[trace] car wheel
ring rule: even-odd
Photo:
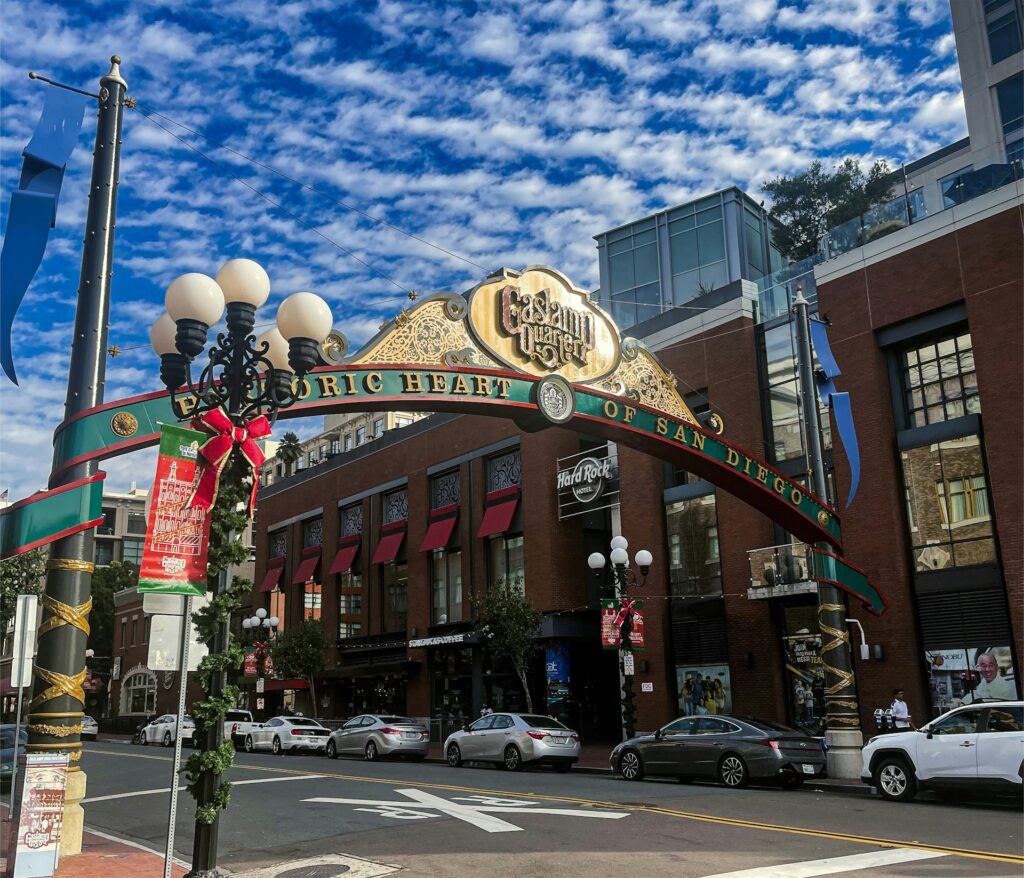
[[[373,740],[367,742],[364,752],[365,761],[372,762],[378,760],[378,748]]]
[[[726,754],[719,764],[718,773],[720,781],[729,788],[745,788],[749,782],[749,776],[747,766],[741,757],[736,754]]]
[[[449,766],[454,767],[460,767],[462,763],[461,751],[459,745],[452,742],[447,749],[446,754],[446,759]]]
[[[272,751],[274,755],[282,755],[283,753],[281,742],[278,736],[275,735],[272,742]]]
[[[138,736],[138,743],[142,746],[148,746],[148,739],[145,732],[140,732]]]
[[[625,779],[631,781],[638,781],[643,779],[644,775],[644,770],[642,760],[639,753],[631,748],[623,752],[619,758],[618,769],[621,776]]]
[[[326,749],[326,756],[330,759],[336,759],[338,754],[337,753],[336,745],[333,739],[331,739],[327,742]]]
[[[162,744],[165,747],[170,747],[172,743],[172,738],[169,732],[165,732],[163,737]]]
[[[915,797],[917,790],[917,781],[912,771],[904,760],[898,757],[888,757],[880,762],[874,772],[874,785],[880,795],[887,799],[894,801],[909,801]]]
[[[244,743],[244,749],[246,753],[254,753],[254,742],[250,735],[246,735]]]
[[[796,790],[803,786],[804,782],[804,778],[796,775],[782,775],[779,779],[779,784],[782,789],[791,790]]]
[[[510,745],[505,748],[503,755],[503,765],[506,770],[514,772],[519,770],[522,766],[522,757],[518,748],[514,745]]]

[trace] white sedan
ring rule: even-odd
[[[170,746],[174,743],[176,736],[177,718],[175,714],[166,714],[156,718],[142,729],[140,733],[140,741],[143,745],[160,743],[164,746]],[[192,717],[186,714],[183,718],[182,727],[182,745],[190,744],[195,730],[195,725]]]
[[[277,755],[290,751],[301,751],[305,750],[323,753],[330,734],[329,730],[315,720],[299,716],[277,716],[264,723],[252,725],[243,743],[245,751],[269,750]]]

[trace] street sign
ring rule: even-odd
[[[21,594],[17,596],[10,687],[17,688],[32,686],[32,667],[36,649],[36,634],[38,626],[39,598],[33,594]]]
[[[185,595],[178,594],[149,592],[143,594],[143,611],[149,615],[183,615],[185,611]]]
[[[161,595],[148,593],[147,598],[159,598],[168,597],[181,602],[182,610],[175,615],[157,614],[152,616],[150,624],[149,648],[147,664],[151,671],[179,671],[181,634],[183,621],[185,596],[175,594]],[[201,639],[193,623],[191,641],[188,652],[188,672],[197,671],[202,658],[208,654],[208,647]],[[190,616],[209,603],[209,596],[204,595],[192,598]]]
[[[256,681],[255,690],[257,694],[263,694],[265,690],[265,677],[259,677]]]
[[[623,673],[627,676],[633,676],[635,673],[635,660],[632,653],[625,653],[623,656]]]

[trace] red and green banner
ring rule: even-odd
[[[161,426],[160,446],[139,580],[139,591],[182,594],[200,596],[207,591],[207,558],[210,524],[208,510],[189,504],[201,475],[197,466],[198,448],[208,437],[202,432],[166,424]]]
[[[243,676],[248,677],[255,677],[259,675],[259,657],[254,647],[246,647],[244,651]]]
[[[42,491],[0,510],[0,558],[4,559],[33,550],[56,540],[102,524],[102,500],[104,472],[48,491]]]
[[[618,649],[621,641],[621,627],[625,613],[630,613],[632,617],[632,627],[630,641],[633,650],[645,649],[644,630],[643,601],[634,599],[606,599],[601,601],[601,632],[602,646],[607,649]]]
[[[866,573],[854,565],[830,552],[812,547],[807,547],[811,550],[808,554],[812,570],[812,578],[817,581],[833,585],[847,592],[860,600],[870,612],[880,616],[888,607],[883,596],[869,580]]]

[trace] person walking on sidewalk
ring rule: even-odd
[[[893,691],[894,697],[891,709],[891,713],[897,730],[904,730],[910,728],[915,728],[907,705],[904,699],[904,692],[900,687]]]

